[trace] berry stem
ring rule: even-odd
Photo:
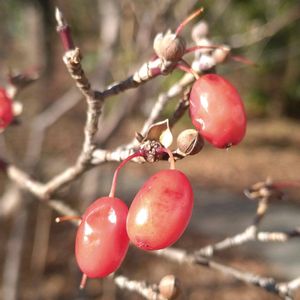
[[[170,149],[162,147],[157,151],[160,152],[164,152],[168,154],[169,155],[170,169],[175,169],[175,160],[173,154]]]
[[[202,13],[205,10],[202,8],[200,8],[189,16],[181,23],[180,24],[177,28],[175,34],[177,36],[178,36],[184,27],[193,19]]]
[[[175,168],[175,160],[173,155],[170,149],[166,148],[165,149],[169,156],[170,164],[170,169],[174,170]]]
[[[129,161],[134,158],[137,157],[143,156],[143,152],[140,150],[138,151],[127,157],[127,158],[122,161],[116,169],[113,178],[111,188],[109,195],[109,197],[114,197],[116,188],[117,180],[117,179],[119,172],[124,165]]]
[[[82,276],[82,277],[79,288],[82,289],[84,289],[86,285],[87,279],[88,278],[86,274],[84,273]]]
[[[187,63],[183,60],[182,60],[176,64],[176,67],[188,73],[190,73],[194,76],[196,80],[200,77],[198,73],[189,66],[188,63]]]

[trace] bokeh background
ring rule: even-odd
[[[190,226],[176,246],[192,251],[237,233],[250,224],[255,212],[255,205],[243,195],[243,189],[269,176],[276,180],[300,180],[300,159],[299,155],[300,145],[299,119],[300,113],[300,5],[298,0],[270,0],[260,1],[216,0],[206,1],[184,0],[141,1],[133,0],[89,1],[12,0],[0,2],[0,81],[3,86],[10,71],[38,70],[41,78],[17,96],[17,100],[23,103],[24,109],[19,125],[11,126],[0,138],[0,152],[44,182],[72,164],[80,151],[83,135],[82,129],[85,121],[85,104],[80,98],[61,61],[62,49],[56,30],[53,7],[60,6],[72,28],[76,45],[80,46],[84,57],[84,66],[95,88],[102,88],[115,81],[124,79],[153,54],[152,41],[157,33],[176,28],[185,17],[198,7],[204,6],[205,12],[200,18],[209,23],[211,39],[217,44],[225,43],[231,46],[234,54],[244,56],[257,63],[257,68],[230,61],[218,68],[218,72],[230,80],[240,92],[245,102],[249,123],[246,139],[239,145],[227,151],[217,150],[208,145],[197,156],[188,158],[178,163],[178,168],[186,172],[192,182],[196,197],[195,208]],[[83,294],[78,291],[80,276],[73,254],[75,229],[71,224],[54,224],[55,213],[26,193],[20,192],[7,179],[4,174],[0,174],[0,299],[142,299],[138,295],[118,290],[110,279],[91,280]],[[276,299],[265,292],[209,270],[176,265],[130,247],[128,255],[120,271],[132,279],[158,282],[162,276],[173,272],[180,279],[184,288],[184,299]],[[172,75],[155,79],[140,88],[109,99],[105,107],[98,139],[99,146],[110,148],[128,142],[141,127],[159,93],[165,91],[182,76],[182,72],[174,71]],[[252,243],[217,255],[218,260],[241,269],[282,280],[288,280],[300,275],[299,241],[295,240],[285,245]],[[59,194],[68,204],[82,212],[92,200],[108,193],[115,164],[107,164],[90,171]],[[273,205],[263,225],[264,230],[287,230],[299,225],[299,189],[288,191],[285,200]],[[168,166],[164,162],[151,165],[129,165],[121,172],[117,194],[129,203],[140,186],[152,173]],[[35,146],[34,134],[44,118],[37,118],[41,112],[68,97],[71,109],[47,130],[41,149]],[[182,129],[192,126],[186,116],[174,128],[175,137]],[[167,117],[176,105],[176,99],[169,103],[162,118]],[[184,29],[183,34],[191,45],[191,24]],[[121,113],[123,117],[118,125],[114,122]],[[115,128],[113,134],[107,135],[111,127]]]

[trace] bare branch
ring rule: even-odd
[[[131,76],[126,79],[126,80],[115,83],[111,85],[102,92],[102,97],[105,98],[115,95],[116,95],[129,89],[135,88],[143,84],[161,74],[160,67],[162,63],[160,59],[156,59],[145,63]]]
[[[156,284],[149,285],[144,281],[137,281],[131,280],[124,276],[118,276],[114,277],[114,281],[119,288],[124,289],[131,291],[133,291],[141,295],[146,299],[153,300],[167,300],[167,298],[163,297],[159,292],[158,285]]]
[[[29,175],[13,165],[8,165],[7,169],[6,170],[7,174],[10,179],[18,184],[21,188],[29,191],[33,194],[39,198],[44,198],[44,196],[43,185],[40,183],[31,178]]]
[[[209,245],[203,248],[196,252],[196,254],[207,256],[213,256],[214,252],[219,251],[243,244],[247,242],[257,240],[257,234],[258,228],[264,216],[267,211],[268,205],[268,198],[264,197],[258,203],[256,214],[252,225],[246,228],[243,232],[236,235],[232,237],[229,237],[220,242],[213,245]]]
[[[239,270],[214,261],[206,257],[200,255],[194,254],[188,254],[185,250],[172,248],[166,248],[166,249],[155,251],[150,251],[152,254],[163,257],[169,260],[182,264],[197,265],[206,267],[220,272],[228,276],[232,276],[234,278],[243,282],[257,286],[269,292],[276,294],[284,299],[293,299],[292,294],[294,291],[300,287],[300,282],[299,278],[296,279],[284,284],[276,282],[275,278],[268,277],[264,277],[248,272]]]

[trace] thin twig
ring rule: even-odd
[[[252,285],[257,286],[269,292],[276,294],[284,299],[293,299],[292,295],[294,291],[300,287],[300,283],[298,278],[287,283],[281,283],[277,282],[274,278],[268,277],[264,277],[248,272],[239,270],[214,261],[207,257],[202,256],[197,254],[188,254],[185,250],[172,248],[166,248],[166,249],[155,251],[151,251],[152,254],[163,257],[171,261],[182,264],[197,265],[206,267],[220,272],[233,277],[238,280]]]
[[[212,245],[209,245],[201,249],[196,252],[197,255],[209,256],[213,256],[216,251],[220,251],[236,246],[243,244],[250,241],[258,240],[257,235],[258,229],[261,222],[267,211],[268,205],[268,198],[262,198],[258,203],[256,214],[254,218],[253,224],[248,227],[242,232],[232,237],[227,238],[222,241]]]
[[[151,300],[167,300],[167,298],[163,297],[159,292],[157,284],[151,284],[153,285],[148,284],[144,281],[139,281],[131,280],[124,276],[119,275],[119,276],[114,277],[114,281],[119,288],[124,289],[131,291],[133,291],[141,295],[146,299]]]

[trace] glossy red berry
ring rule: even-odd
[[[148,179],[135,197],[129,209],[127,220],[127,232],[132,243],[144,250],[158,250],[170,246],[179,239],[189,222],[192,213],[193,203],[193,193],[191,185],[186,176],[180,171],[173,169],[169,169],[160,171]]]
[[[239,143],[244,137],[246,130],[246,116],[242,99],[233,85],[221,76],[214,74],[206,74],[197,79],[192,88],[190,95],[190,114],[193,124],[202,136],[213,145],[218,148],[226,148]]]
[[[0,129],[3,129],[7,127],[11,122],[13,118],[12,102],[11,100],[6,93],[6,91],[2,88],[0,88]]]
[[[92,278],[99,278],[104,277],[115,271],[120,265],[124,258],[128,248],[129,241],[126,229],[126,220],[128,209],[126,205],[120,199],[113,197],[103,197],[98,199],[89,206],[82,217],[82,221],[78,229],[76,239],[75,252],[78,265],[85,276]]]

